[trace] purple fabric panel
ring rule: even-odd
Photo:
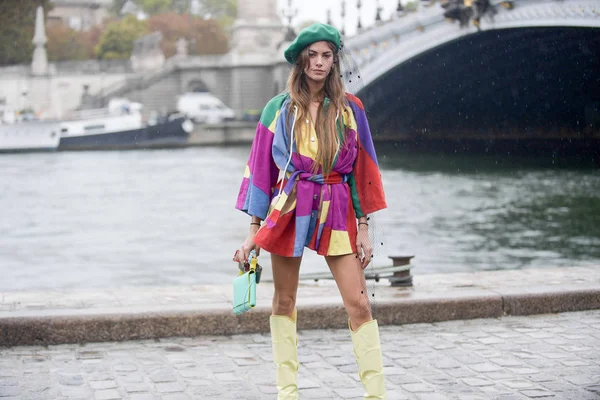
[[[292,159],[296,170],[307,171],[305,172],[310,172],[313,164],[314,162],[312,158],[302,155],[298,154],[300,153],[295,152]],[[321,167],[319,166],[317,173],[321,173]]]
[[[346,218],[348,211],[348,192],[346,189],[345,185],[332,185],[332,196],[328,219],[328,226],[335,230],[347,230],[346,222]]]
[[[241,210],[247,209],[247,203],[249,199],[247,198],[247,194],[250,182],[249,178],[244,177],[241,184],[235,208]]]
[[[374,147],[372,138],[365,111],[363,110],[357,105],[351,101],[349,103],[354,113],[355,121],[356,119],[359,138],[359,146],[362,146],[366,151],[370,157],[375,163],[378,166],[377,160]]]
[[[352,170],[352,168],[358,152],[357,148],[356,139],[356,132],[352,129],[347,129],[346,140],[340,151],[336,164],[334,167],[334,171],[343,174],[349,174]]]
[[[269,208],[272,188],[276,183],[278,175],[278,169],[273,161],[271,154],[273,139],[273,134],[259,121],[249,158],[248,165],[250,176],[243,178],[236,203],[236,207],[250,215],[265,219]]]
[[[251,151],[250,158],[248,163],[252,177],[252,184],[261,190],[266,194],[270,196],[272,187],[275,185],[279,171],[272,158],[272,149],[274,134],[265,126],[259,121],[257,128]]]
[[[330,187],[329,185],[323,185],[321,191],[321,200],[324,201],[329,201],[331,200]]]
[[[312,210],[313,195],[314,187],[315,183],[308,181],[301,180],[296,182],[297,188],[296,193],[297,193],[296,216],[306,216],[311,214]]]

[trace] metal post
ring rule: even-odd
[[[360,19],[361,11],[361,6],[362,8],[361,0],[357,0],[357,4],[358,16],[357,30],[360,31],[362,30],[361,17]]]
[[[341,5],[341,32],[340,32],[342,36],[345,36],[345,25],[346,5],[346,0],[342,0]]]
[[[294,30],[292,26],[292,19],[297,15],[298,11],[297,9],[293,9],[292,0],[288,0],[288,4],[287,8],[282,11],[283,16],[288,20],[288,29],[286,33],[285,40],[288,41],[292,41],[295,39],[296,35]]]

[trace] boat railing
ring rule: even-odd
[[[66,116],[65,120],[74,120],[95,118],[112,117],[116,116],[129,114],[133,114],[137,112],[132,110],[126,111],[124,110],[120,112],[111,111],[105,108],[101,108],[97,109],[89,109],[73,111]]]

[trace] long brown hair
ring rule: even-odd
[[[338,150],[338,144],[342,145],[344,137],[338,138],[336,122],[336,115],[340,124],[342,124],[342,113],[346,104],[345,92],[340,73],[338,51],[333,43],[327,42],[334,55],[334,62],[331,70],[326,79],[323,90],[324,94],[329,100],[329,104],[324,110],[323,103],[319,106],[315,123],[316,136],[319,144],[316,159],[317,163],[313,165],[312,172],[316,173],[319,164],[322,166],[323,174],[327,175],[331,172],[335,156]],[[298,122],[309,118],[310,94],[304,71],[310,63],[307,46],[298,56],[289,77],[287,87],[291,98],[289,114],[293,120],[294,106],[298,108]],[[296,123],[294,130],[297,147],[302,137],[302,124]]]

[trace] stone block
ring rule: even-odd
[[[536,314],[557,313],[571,311],[580,311],[600,308],[600,287],[596,286],[586,287],[565,285],[558,288],[544,286],[527,288],[527,292],[524,292],[523,288],[513,288],[499,289],[498,291],[504,299],[504,312],[509,315],[527,315]]]

